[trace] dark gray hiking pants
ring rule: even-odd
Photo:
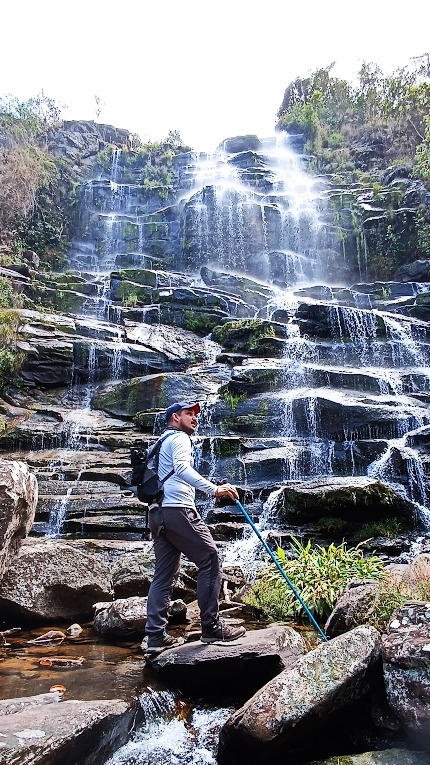
[[[170,604],[173,582],[179,571],[181,552],[198,567],[197,587],[197,600],[200,610],[202,628],[208,628],[216,622],[218,617],[218,602],[221,585],[221,569],[218,551],[208,528],[194,508],[176,507],[164,507],[151,510],[149,514],[149,524],[154,544],[155,558],[155,573],[148,593],[146,634],[154,634],[164,630],[167,622],[167,612]]]

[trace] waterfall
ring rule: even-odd
[[[175,706],[173,697],[168,698],[168,692],[149,693],[140,697],[144,707],[145,721],[135,733],[130,741],[118,750],[104,765],[152,765],[152,763],[165,763],[171,765],[182,765],[185,761],[189,765],[216,765],[217,761],[214,753],[217,747],[218,734],[221,727],[233,711],[231,708],[213,708],[197,705],[192,711],[188,719],[186,702],[177,701]],[[142,701],[149,694],[150,700]]]

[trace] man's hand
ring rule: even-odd
[[[236,488],[232,485],[228,483],[223,483],[216,487],[215,496],[218,500],[225,497],[228,497],[234,501],[235,500],[239,499],[239,495]]]

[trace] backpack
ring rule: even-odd
[[[172,470],[160,481],[158,474],[158,466],[160,449],[163,441],[177,431],[171,431],[158,440],[156,443],[146,449],[131,449],[131,458],[132,474],[130,484],[133,489],[136,488],[136,493],[139,501],[150,505],[160,501],[162,496],[162,489],[164,482],[174,474],[174,470]]]

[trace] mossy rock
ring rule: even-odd
[[[311,522],[325,517],[340,518],[355,523],[370,522],[388,518],[399,517],[410,525],[417,525],[416,511],[414,505],[401,497],[388,486],[379,481],[365,477],[330,477],[325,479],[303,482],[294,482],[285,487],[278,504],[279,513],[289,522],[298,523]]]
[[[149,287],[157,287],[157,272],[149,269],[128,269],[111,273],[111,279],[114,280],[124,281]]]
[[[246,352],[256,355],[265,355],[266,349],[271,353],[278,348],[279,341],[283,342],[286,336],[286,330],[285,325],[275,323],[268,320],[258,319],[240,319],[242,320],[229,321],[220,326],[215,327],[212,333],[213,340],[229,350],[236,352]]]

